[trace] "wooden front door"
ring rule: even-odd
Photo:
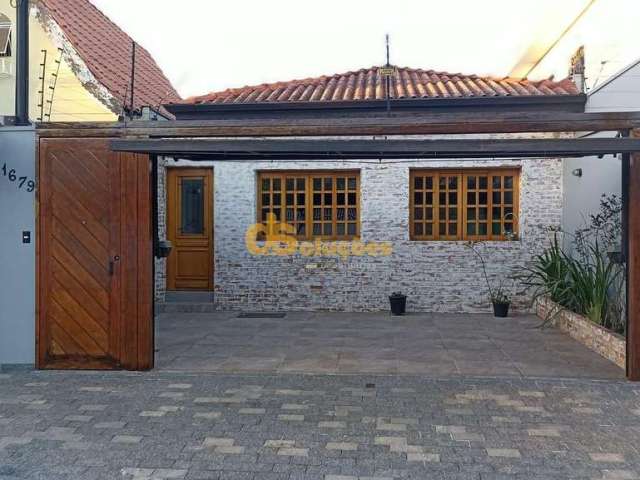
[[[38,368],[133,369],[148,369],[153,365],[152,266],[152,241],[150,221],[150,172],[148,156],[110,152],[107,139],[41,139],[40,143],[39,176],[38,286],[37,363]]]
[[[167,290],[213,290],[213,174],[211,169],[169,168],[167,176],[167,237],[172,243],[173,247],[167,263]]]

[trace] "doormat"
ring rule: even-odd
[[[286,315],[286,313],[278,312],[246,312],[244,313],[240,313],[236,318],[284,318]]]

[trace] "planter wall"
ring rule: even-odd
[[[561,309],[554,317],[552,324],[567,333],[573,338],[586,346],[592,350],[616,364],[621,368],[626,369],[626,342],[624,337],[616,333],[610,331],[592,322],[583,316],[561,307]],[[557,304],[548,299],[538,299],[536,303],[536,312],[539,317],[543,319],[547,316],[548,312],[557,308]]]

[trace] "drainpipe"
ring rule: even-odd
[[[30,9],[29,0],[19,0],[17,5],[16,40],[17,49],[15,105],[16,125],[24,126],[30,125],[29,116],[29,11]]]

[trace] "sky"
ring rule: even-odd
[[[392,63],[399,66],[486,75],[506,76],[522,57],[535,39],[543,34],[548,37],[561,32],[584,7],[589,0],[326,0],[319,1],[293,0],[90,0],[151,53],[182,96],[186,97],[234,87],[340,73],[383,64],[385,60],[385,34],[390,34]]]

